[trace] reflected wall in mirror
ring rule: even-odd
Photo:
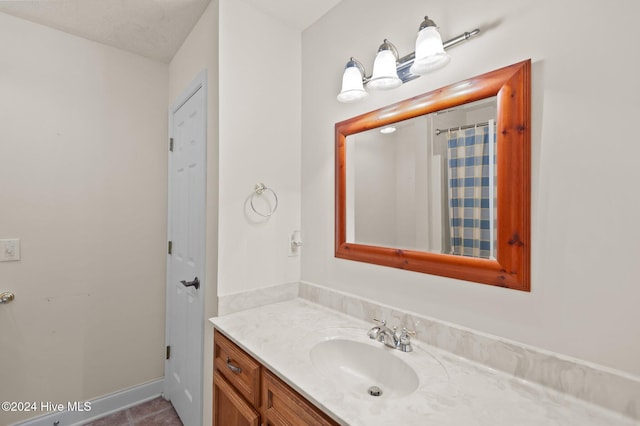
[[[436,90],[336,124],[336,219],[335,252],[336,257],[529,291],[530,145],[530,60],[519,63]]]
[[[413,118],[387,126],[349,135],[346,140],[347,151],[346,242],[353,243],[495,259],[496,200],[495,157],[495,127],[497,111],[496,96]]]

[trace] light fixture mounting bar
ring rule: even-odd
[[[443,42],[443,47],[445,50],[467,40],[472,37],[478,34],[480,31],[479,29],[475,29],[470,32],[466,32],[454,38],[447,41]]]
[[[415,52],[412,52],[398,59],[397,68],[398,75],[403,83],[410,81],[419,77],[419,75],[412,74],[409,69],[413,63],[415,56]],[[445,50],[461,43],[480,33],[480,29],[475,29],[469,32],[466,32],[442,43]]]

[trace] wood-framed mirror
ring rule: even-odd
[[[527,60],[336,123],[335,128],[335,257],[526,291],[530,291],[530,87],[531,61]],[[394,139],[377,139],[381,132],[395,132]],[[407,134],[414,135],[408,143]]]

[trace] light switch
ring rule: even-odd
[[[0,262],[16,261],[20,260],[20,239],[0,239]]]

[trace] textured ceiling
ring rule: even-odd
[[[206,8],[211,0],[10,0],[0,0],[0,11],[12,15],[118,48],[163,62],[169,62],[183,42]],[[242,0],[259,10],[301,31],[311,24],[341,0]]]
[[[40,0],[36,1],[0,1],[0,11],[79,36],[164,62],[169,62],[204,11],[210,0]]]

